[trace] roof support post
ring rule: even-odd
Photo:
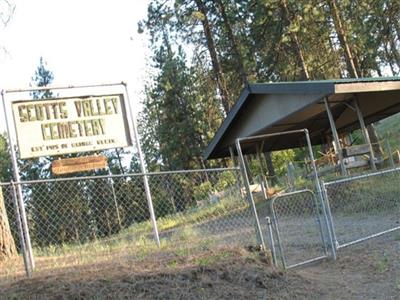
[[[335,123],[330,107],[327,97],[324,97],[324,102],[330,125],[333,137],[337,155],[339,160],[341,172],[341,175],[346,176],[347,172],[346,167],[344,163],[342,150],[339,139]]]
[[[394,163],[392,149],[390,143],[388,139],[385,139],[386,146],[388,154],[389,154],[389,158],[390,164],[392,168],[395,168],[395,164]]]
[[[256,150],[257,158],[259,161],[260,165],[260,169],[263,176],[265,176],[267,173],[265,171],[263,160],[261,155],[261,151],[262,145],[258,146],[260,145],[256,144]]]
[[[360,125],[361,129],[364,139],[364,141],[368,144],[369,148],[370,156],[370,162],[372,170],[376,171],[375,157],[374,154],[372,145],[370,139],[368,131],[365,125],[363,115],[359,107],[358,99],[355,97],[354,101],[354,105],[357,115]]]
[[[259,161],[261,173],[260,182],[262,191],[265,198],[267,198],[267,191],[264,189],[268,189],[268,183],[266,179],[266,169],[264,163],[264,161],[261,154],[262,153],[263,143],[259,144],[261,145],[256,144],[256,148],[257,158]]]
[[[231,156],[232,163],[234,167],[237,165],[235,158],[234,151],[232,146],[229,146],[230,158]]]

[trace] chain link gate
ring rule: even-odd
[[[272,249],[274,260],[278,253],[283,267],[287,269],[299,266],[328,257],[328,250],[329,246],[327,236],[327,228],[322,208],[314,192],[308,189],[282,194],[275,197],[270,200],[270,209],[272,220],[272,226],[269,227],[270,233],[270,244],[274,245],[276,239],[278,246],[278,252],[274,249]]]

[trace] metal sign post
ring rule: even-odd
[[[14,179],[16,182],[17,197],[18,199],[21,219],[22,227],[24,234],[26,249],[25,251],[28,255],[30,266],[30,270],[34,271],[35,265],[32,247],[31,242],[25,209],[22,190],[20,182],[20,176],[19,169],[17,161],[16,153],[12,139],[9,124],[7,112],[7,108],[5,104],[5,94],[3,89],[1,93],[2,97],[3,107],[6,124],[6,128],[7,132],[13,170]]]
[[[149,187],[148,178],[146,174],[147,172],[144,160],[144,156],[142,152],[136,123],[136,119],[133,113],[129,97],[126,83],[122,83],[124,86],[127,99],[128,107],[132,122],[134,138],[136,145],[138,153],[140,163],[141,171],[143,174],[143,178],[146,196],[152,224],[154,236],[156,240],[158,247],[160,247],[160,242],[155,213],[154,210],[152,200],[151,192]]]

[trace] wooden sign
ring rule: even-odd
[[[108,164],[107,163],[107,157],[103,156],[88,156],[86,157],[82,157],[63,159],[56,160],[52,162],[52,170],[53,174],[58,175],[73,173],[92,170],[96,169],[100,169],[107,168]]]

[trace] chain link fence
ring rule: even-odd
[[[154,251],[171,249],[181,255],[190,255],[199,250],[213,249],[217,247],[255,245],[254,217],[241,184],[239,169],[232,168],[154,173],[146,174],[150,188],[160,241],[160,248],[156,243],[145,193],[143,174],[120,175],[57,179],[22,182],[14,185],[21,188],[26,210],[27,220],[32,245],[35,268],[32,275],[72,271],[72,273],[89,266],[91,269],[109,264],[121,264],[149,256]],[[6,201],[13,235],[18,242],[18,235],[15,219],[11,189],[12,185],[2,185]],[[16,275],[16,270],[7,267],[0,270],[0,281]],[[20,274],[24,273],[22,258],[18,256]]]
[[[396,168],[378,172],[352,177],[330,182],[324,183],[326,197],[330,210],[336,242],[338,248],[344,247],[388,232],[400,229],[400,168]]]
[[[92,270],[125,266],[149,257],[156,251],[174,252],[177,257],[194,255],[200,251],[222,247],[257,245],[257,233],[254,213],[254,206],[260,220],[262,234],[272,248],[277,260],[287,269],[329,256],[333,244],[340,248],[389,232],[400,229],[400,213],[399,190],[400,168],[341,179],[323,184],[324,203],[312,188],[279,193],[271,198],[255,196],[253,208],[242,184],[239,168],[151,173],[146,174],[151,193],[160,243],[158,248],[147,202],[143,174],[118,175],[40,180],[1,185],[11,230],[19,255],[0,264],[0,282],[7,282],[25,276],[29,255],[23,256],[24,249],[29,250],[26,244],[28,237],[23,231],[22,217],[18,217],[24,208],[33,252],[34,276],[53,274],[71,273],[78,274],[88,268]],[[22,195],[22,201],[16,202],[19,188]],[[271,218],[273,226],[269,226],[266,216]],[[272,238],[266,234],[271,230]]]
[[[319,201],[313,191],[306,189],[279,195],[270,200],[272,223],[273,239],[278,242],[278,249],[274,249],[278,254],[284,268],[291,268],[324,258],[328,256],[328,250],[326,234],[326,223],[319,204]]]

